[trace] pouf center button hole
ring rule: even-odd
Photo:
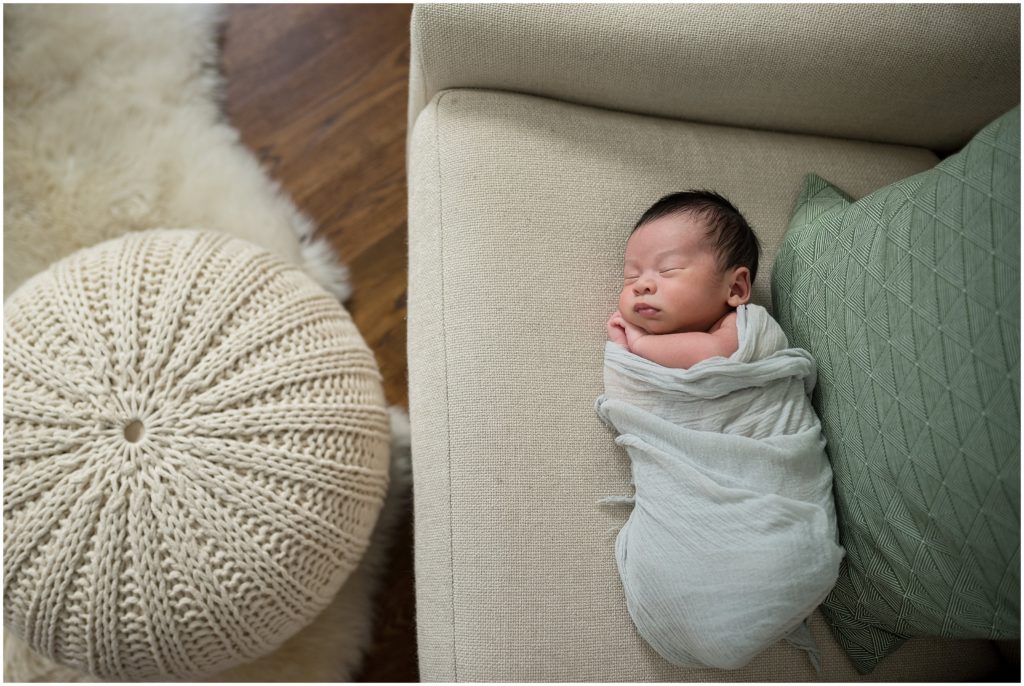
[[[145,432],[145,428],[142,422],[136,419],[127,424],[124,429],[124,436],[126,440],[132,443],[138,443],[143,437]]]

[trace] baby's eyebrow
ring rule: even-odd
[[[652,258],[653,261],[657,261],[666,257],[685,257],[687,251],[677,248],[666,250],[654,254]],[[626,258],[624,260],[624,266],[636,266],[638,260],[634,259]]]
[[[668,249],[655,254],[654,257],[655,259],[659,259],[670,256],[685,256],[686,251],[680,248],[671,248],[673,249]]]

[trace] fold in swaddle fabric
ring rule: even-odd
[[[616,557],[630,615],[641,636],[668,661],[681,666],[738,669],[766,648],[784,637],[807,653],[817,669],[819,654],[804,620],[833,588],[844,551],[837,543],[836,519],[831,489],[832,472],[824,451],[825,441],[809,397],[815,382],[816,364],[806,351],[790,348],[784,333],[763,307],[743,304],[736,313],[740,347],[730,358],[714,357],[685,370],[662,367],[609,342],[605,350],[605,393],[595,403],[599,416],[620,434],[616,440],[630,455],[635,491],[634,508],[616,540]]]

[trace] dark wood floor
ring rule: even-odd
[[[242,139],[305,214],[315,222],[350,269],[353,294],[348,310],[380,364],[388,403],[408,407],[405,321],[407,284],[405,144],[410,5],[230,5],[223,42],[222,66],[227,81],[226,107],[229,120],[241,133]],[[404,518],[387,577],[376,602],[376,628],[373,648],[358,680],[376,682],[418,682],[414,612],[411,513]]]

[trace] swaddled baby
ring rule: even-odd
[[[597,400],[596,411],[619,435],[616,440],[630,454],[635,491],[633,511],[616,539],[616,557],[630,615],[643,639],[674,665],[737,669],[782,638],[805,650],[820,671],[818,651],[805,620],[834,586],[844,551],[838,544],[829,465],[819,421],[809,401],[816,377],[815,363],[806,351],[789,347],[785,334],[764,308],[748,303],[758,263],[759,243],[743,216],[724,198],[708,191],[693,191],[664,196],[641,217],[627,242],[619,307],[608,320],[605,359],[605,393]]]

